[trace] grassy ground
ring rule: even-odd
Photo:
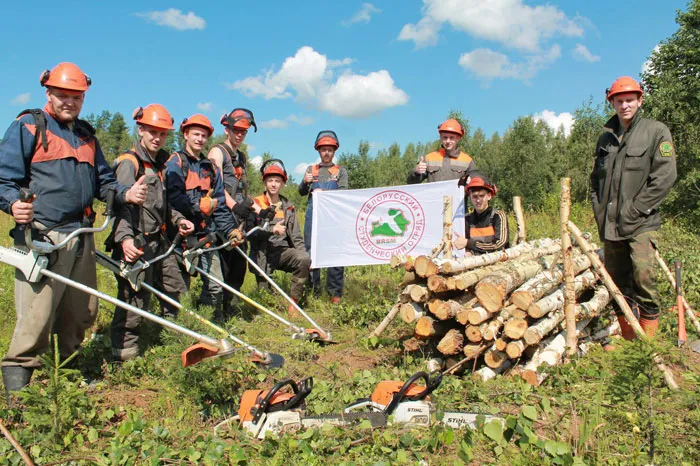
[[[308,300],[306,308],[323,327],[331,329],[338,344],[326,346],[291,339],[284,327],[244,306],[226,325],[234,334],[263,349],[284,355],[285,367],[273,370],[256,367],[243,354],[182,369],[179,353],[192,342],[145,324],[142,357],[122,365],[110,361],[107,331],[112,312],[111,305],[102,305],[96,333],[68,368],[52,370],[53,360],[46,358],[47,370],[37,374],[25,398],[27,406],[23,416],[8,410],[0,400],[0,416],[39,464],[278,464],[293,465],[338,464],[505,464],[518,465],[573,464],[636,465],[653,464],[700,465],[699,361],[697,355],[670,346],[676,340],[673,314],[664,313],[655,347],[669,362],[683,389],[670,393],[650,361],[650,348],[638,343],[623,344],[621,350],[611,354],[597,349],[565,366],[555,368],[542,386],[534,388],[515,378],[500,377],[486,384],[455,376],[444,380],[434,397],[439,408],[497,414],[509,418],[505,432],[488,425],[471,432],[440,428],[414,429],[396,426],[373,430],[361,424],[351,429],[325,428],[256,441],[234,427],[214,430],[215,425],[235,413],[242,390],[270,386],[284,377],[314,376],[315,387],[307,402],[308,414],[336,413],[349,403],[370,393],[380,379],[403,379],[425,367],[425,353],[404,351],[402,342],[410,337],[412,329],[403,323],[393,323],[380,339],[367,340],[366,336],[386,314],[399,292],[400,273],[384,266],[347,268],[344,304],[332,308],[327,297]],[[686,233],[678,225],[668,224],[662,228],[662,247],[666,258],[684,261],[689,302],[698,302],[700,238]],[[0,269],[0,353],[6,351],[14,324],[12,270],[4,265]],[[526,214],[529,237],[559,236],[554,204],[545,211]],[[286,306],[276,295],[258,293],[249,275],[243,290],[256,300],[282,311]],[[594,231],[588,207],[575,205],[571,216],[585,230]],[[6,440],[0,438],[0,464],[21,464],[20,459]],[[99,288],[114,295],[116,286],[111,274],[99,268]],[[0,242],[7,245],[8,216],[0,217]],[[670,288],[662,281],[663,307],[673,304]],[[279,274],[281,286],[288,288],[288,277]]]

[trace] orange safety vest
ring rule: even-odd
[[[200,177],[200,174],[195,171],[187,169],[187,172],[185,182],[185,190],[188,191],[196,189],[206,192],[213,188],[213,183],[214,173],[206,173],[205,176]],[[182,158],[188,156],[175,152],[170,157],[169,161],[176,157],[177,166],[183,167]]]
[[[431,167],[438,168],[442,167],[443,159],[447,156],[444,149],[440,148],[439,150],[427,154],[426,159],[427,164]],[[460,152],[457,158],[450,158],[450,165],[464,166],[465,168],[472,162],[472,158],[467,154],[461,151]]]
[[[316,164],[312,166],[311,174],[312,172],[313,182],[318,182],[318,178],[320,166],[320,164]],[[328,167],[329,174],[333,176],[333,177],[337,177],[339,173],[340,169],[339,165],[331,165],[333,166]]]
[[[263,209],[270,207],[270,203],[267,194],[263,194],[254,198],[253,201]],[[275,219],[284,219],[284,211],[279,208],[275,208]]]

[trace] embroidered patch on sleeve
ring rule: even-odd
[[[662,141],[659,147],[659,151],[662,157],[669,157],[673,155],[673,144],[669,141]]]

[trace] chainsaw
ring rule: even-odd
[[[217,425],[215,430],[237,419],[240,426],[259,439],[264,439],[268,432],[278,434],[303,428],[317,428],[325,425],[344,426],[367,420],[373,428],[396,424],[404,424],[427,427],[437,423],[454,428],[475,428],[480,417],[486,422],[496,419],[502,422],[500,418],[475,413],[455,412],[444,412],[440,419],[429,396],[442,382],[442,374],[438,372],[430,374],[422,371],[413,375],[405,382],[392,380],[379,382],[369,398],[359,400],[345,408],[342,413],[309,417],[304,415],[305,400],[313,388],[313,379],[309,377],[302,380],[298,384],[289,378],[277,383],[271,390],[246,390],[242,396],[238,415]],[[422,380],[423,384],[417,383]]]

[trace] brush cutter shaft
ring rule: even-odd
[[[223,288],[259,310],[266,313],[300,334],[305,333],[304,329],[295,325],[292,323],[249,298],[245,295],[229,285],[213,276],[197,266],[194,266],[194,270],[221,286]]]
[[[205,336],[163,318],[155,315],[87,286],[69,279],[49,270],[44,269],[40,272],[43,275],[91,295],[127,310],[169,329],[195,339],[203,343],[217,347],[220,347],[220,342],[213,338]]]
[[[289,303],[293,305],[296,310],[316,329],[322,329],[310,316],[308,316],[305,312],[288,294],[284,292],[282,288],[251,259],[240,247],[236,246],[235,249],[257,272],[267,280],[270,285],[282,295]],[[325,334],[327,335],[327,332],[320,330]]]

